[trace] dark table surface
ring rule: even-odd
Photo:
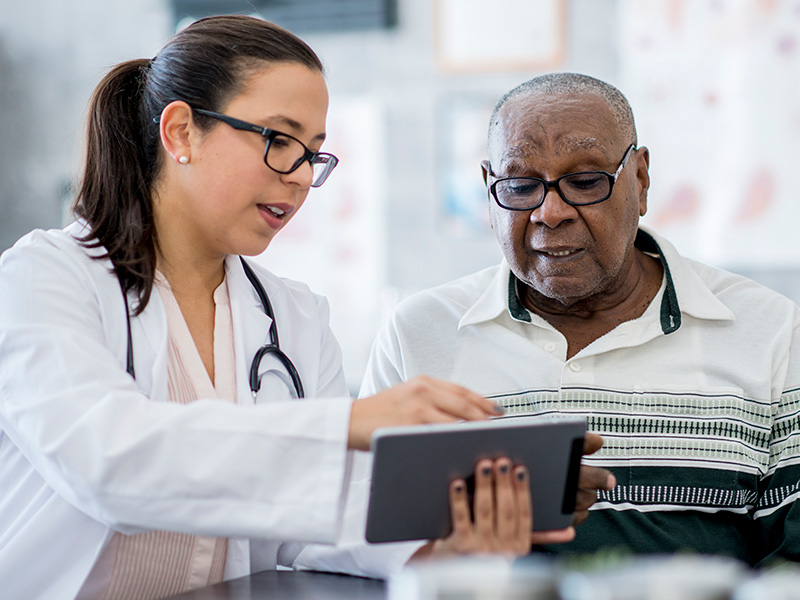
[[[351,576],[304,571],[266,571],[172,597],[172,600],[245,600],[257,599],[282,600],[384,600],[386,596],[386,583],[382,581]]]

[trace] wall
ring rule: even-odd
[[[64,206],[69,200],[71,181],[79,163],[76,147],[81,131],[84,108],[93,89],[108,67],[125,59],[154,55],[169,32],[170,16],[162,0],[142,0],[138,2],[107,2],[96,0],[18,2],[14,0],[0,0],[0,167],[0,250],[7,248],[20,236],[34,227],[59,227],[64,219]]]

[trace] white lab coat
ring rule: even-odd
[[[144,313],[131,319],[136,381],[126,373],[126,320],[120,287],[108,261],[95,260],[73,237],[82,233],[79,223],[60,231],[33,231],[0,257],[0,589],[6,598],[74,598],[114,530],[131,534],[157,528],[230,538],[225,579],[291,562],[303,546],[275,541],[333,543],[340,533],[350,463],[346,446],[351,402],[342,372],[339,346],[329,329],[327,302],[301,284],[281,279],[251,262],[272,302],[283,350],[291,357],[303,381],[307,400],[295,401],[286,372],[274,359],[264,359],[262,385],[254,407],[248,383],[249,364],[257,349],[268,340],[269,322],[236,256],[226,261],[234,328],[238,405],[206,399],[182,406],[167,402],[167,327],[160,295],[154,292]]]

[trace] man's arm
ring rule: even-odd
[[[402,357],[399,346],[399,341],[395,331],[394,319],[391,319],[381,327],[373,343],[358,397],[366,397],[405,381],[406,379],[402,365]]]
[[[768,470],[759,483],[758,498],[753,513],[755,540],[760,551],[754,558],[759,566],[782,560],[800,561],[800,505],[797,501],[800,497],[800,319],[797,315],[800,310],[796,308],[792,338],[785,367],[777,369],[778,376],[785,374],[782,389],[774,409],[770,438],[770,453]]]

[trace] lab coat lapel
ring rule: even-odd
[[[236,375],[238,402],[244,404],[253,404],[253,399],[249,384],[250,364],[258,349],[268,342],[270,326],[273,320],[266,315],[253,287],[247,278],[238,256],[231,255],[226,258],[226,267],[234,333],[234,345],[236,357]],[[269,294],[267,283],[261,279],[262,284]]]
[[[167,360],[168,344],[168,329],[165,309],[160,294],[154,287],[151,293],[150,299],[144,311],[137,317],[131,319],[131,332],[133,344],[134,367],[137,385],[152,400],[164,402],[168,401]],[[129,295],[129,307],[136,306],[136,297]]]

